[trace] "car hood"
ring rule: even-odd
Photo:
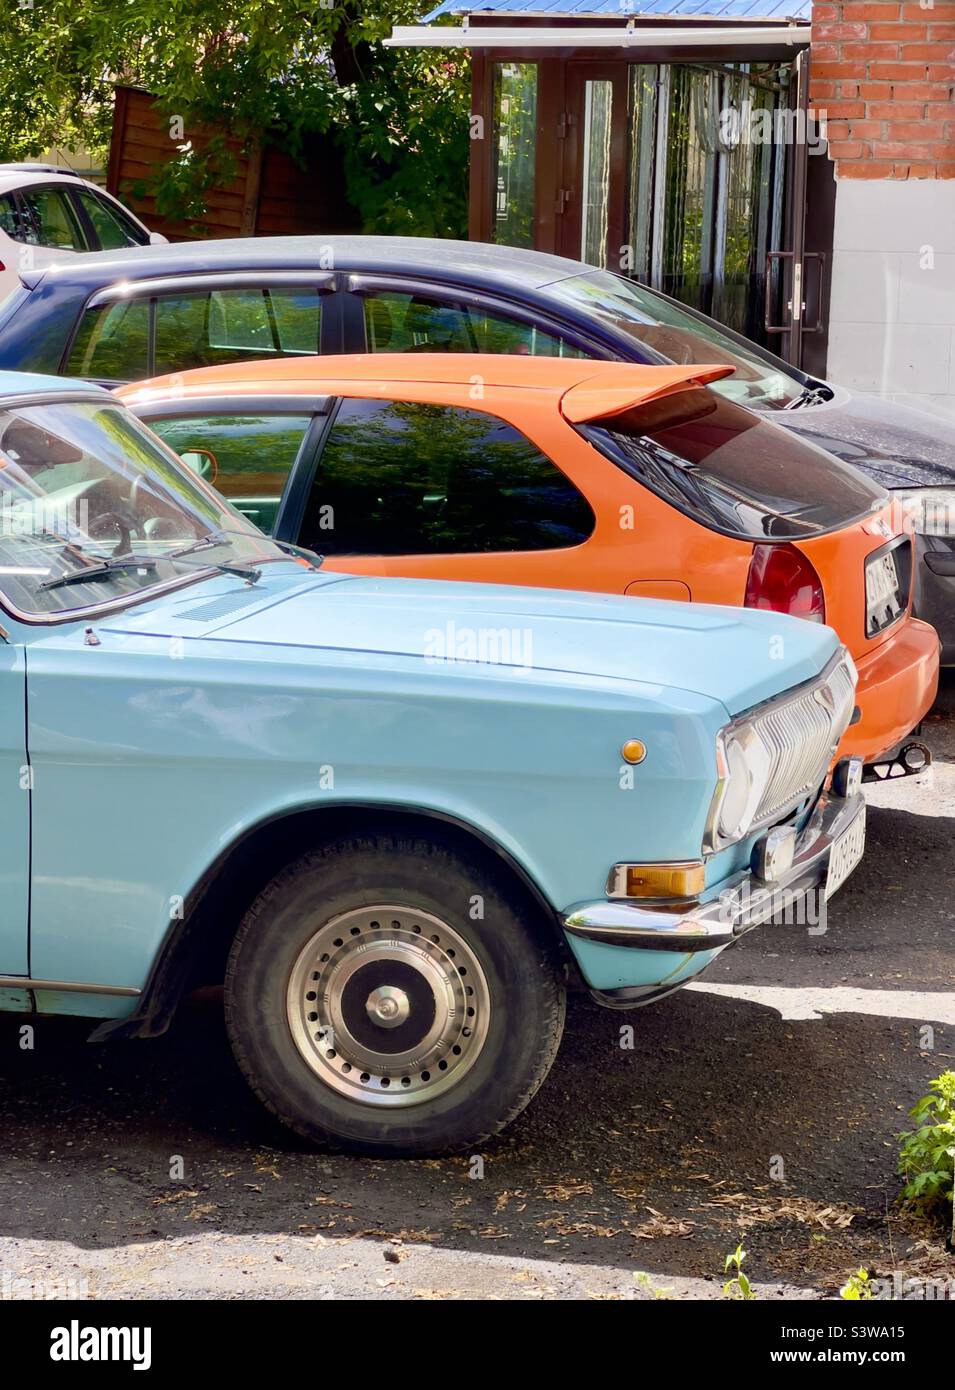
[[[818,675],[840,644],[831,629],[778,614],[716,606],[519,587],[321,573],[303,575],[300,566],[274,566],[254,588],[222,575],[186,592],[124,612],[99,625],[98,631],[182,639],[222,645],[223,657],[240,645],[282,649],[297,663],[305,653],[343,654],[359,662],[391,657],[397,661],[427,664],[437,675],[473,674],[476,667],[499,673],[506,667],[530,682],[624,680],[644,687],[682,689],[719,701],[731,715]]]
[[[854,465],[887,488],[955,486],[955,422],[868,395],[862,395],[837,387],[832,401],[773,414],[772,418],[843,460]]]

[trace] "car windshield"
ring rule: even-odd
[[[105,397],[0,407],[0,591],[14,612],[49,616],[139,597],[142,592],[216,566],[230,566],[253,575],[258,565],[287,558],[242,516],[184,467],[174,455],[124,408]]]
[[[665,359],[680,365],[729,364],[735,368],[734,375],[715,383],[714,390],[740,404],[758,408],[790,408],[806,394],[806,387],[795,377],[723,334],[716,325],[702,321],[641,285],[604,271],[556,281],[546,288],[556,299],[639,341]]]

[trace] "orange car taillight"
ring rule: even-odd
[[[747,580],[744,603],[748,607],[778,611],[824,624],[826,616],[824,592],[819,575],[809,560],[794,546],[787,544],[772,545],[756,544],[754,549]]]

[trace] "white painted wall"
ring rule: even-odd
[[[836,190],[827,377],[848,387],[948,415],[955,414],[955,179],[877,180],[839,179]]]

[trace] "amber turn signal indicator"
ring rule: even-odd
[[[699,896],[705,888],[705,868],[702,860],[685,863],[657,864],[619,864],[614,866],[608,881],[607,893],[610,898],[690,898]]]
[[[639,764],[647,757],[647,749],[645,744],[641,741],[637,739],[630,739],[625,742],[621,750],[623,758],[627,763],[634,764]]]

